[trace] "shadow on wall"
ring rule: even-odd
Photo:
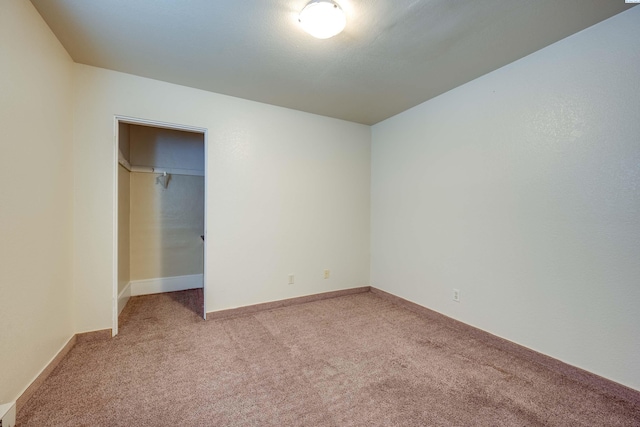
[[[142,280],[175,278],[168,282],[170,288],[188,288],[197,282],[199,274],[201,287],[204,263],[203,242],[200,236],[204,234],[204,134],[135,125],[126,125],[128,129],[128,142],[119,146],[127,150],[132,171],[130,175],[130,280],[134,282]],[[183,281],[185,285],[181,286],[177,281]]]

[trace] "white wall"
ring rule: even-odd
[[[127,124],[128,123],[119,122],[118,127],[119,127],[118,134],[118,138],[119,148],[120,152],[126,161],[130,163],[131,162],[130,147],[130,133],[131,125]]]
[[[75,218],[77,331],[84,331],[111,327],[111,314],[113,246],[114,114],[208,128],[207,222],[208,226],[207,281],[207,309],[211,311],[332,290],[367,285],[369,281],[369,218],[370,128],[365,126],[82,65],[76,65],[74,138],[75,158]],[[296,285],[287,285],[287,275],[296,274]],[[325,267],[332,270],[331,280],[322,279]]]
[[[0,261],[0,403],[15,400],[73,335],[72,303],[72,168],[71,119],[73,62],[29,1],[0,1],[0,14]]]
[[[124,290],[131,280],[131,267],[130,263],[131,243],[131,206],[130,199],[132,174],[124,167],[121,164],[118,168],[118,295]]]
[[[640,77],[640,8],[635,8],[372,127],[372,285],[541,352],[640,390],[640,285],[640,125],[639,114]],[[461,302],[452,302],[452,288],[461,290]]]

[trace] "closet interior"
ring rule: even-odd
[[[171,129],[138,125],[120,122],[118,128],[119,163],[118,176],[118,316],[132,296],[203,288],[204,254],[204,205],[205,183],[204,134]],[[204,316],[204,299],[199,291],[203,311],[199,315]]]

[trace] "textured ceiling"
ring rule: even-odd
[[[347,29],[332,39],[318,40],[305,33],[297,24],[297,14],[308,0],[31,0],[34,5],[76,62],[365,124],[374,124],[627,9],[623,0],[337,0],[347,14]]]

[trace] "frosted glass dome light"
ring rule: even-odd
[[[338,34],[345,28],[346,22],[345,14],[338,4],[331,0],[311,0],[300,13],[298,19],[304,30],[313,36],[320,39],[326,39],[334,36]]]

